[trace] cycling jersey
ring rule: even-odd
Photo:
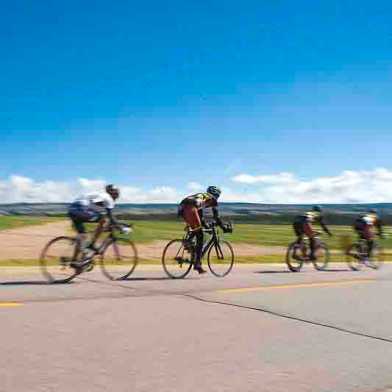
[[[317,223],[321,225],[322,229],[328,234],[330,234],[330,232],[324,221],[324,217],[318,212],[315,211],[311,211],[296,217],[294,223],[294,227],[297,235],[304,234],[304,233],[308,234],[313,232],[312,225],[313,223]]]
[[[179,212],[179,216],[184,216],[184,210],[187,208],[193,208],[197,209],[200,220],[203,224],[203,214],[204,216],[203,210],[208,208],[212,209],[214,219],[218,224],[222,223],[220,219],[219,214],[217,207],[218,207],[218,203],[216,199],[209,193],[205,192],[206,193],[200,193],[192,195],[187,197],[180,203]]]
[[[100,207],[111,210],[115,207],[115,203],[111,196],[109,194],[105,193],[99,193],[95,194],[92,194],[83,196],[75,200],[73,204],[79,205],[85,207],[93,208],[95,209]]]
[[[69,207],[68,214],[72,221],[74,226],[78,233],[86,233],[86,228],[83,223],[90,222],[97,222],[101,220],[106,212],[107,217],[108,216],[111,223],[115,225],[115,220],[112,214],[112,211],[115,206],[115,202],[109,194],[103,193],[98,193],[80,197],[73,202]]]
[[[184,200],[179,204],[183,206],[186,205],[191,205],[195,207],[199,210],[206,208],[212,208],[217,206],[218,205],[217,201],[213,196],[206,192],[204,193],[200,193],[189,196],[184,199]]]
[[[357,218],[354,224],[354,227],[356,231],[360,232],[364,230],[366,230],[370,228],[375,227],[378,229],[379,234],[382,234],[382,223],[378,216],[375,214],[367,214]]]

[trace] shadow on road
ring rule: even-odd
[[[294,274],[296,275],[302,273],[306,273],[309,271],[292,272],[288,270],[264,270],[260,271],[256,271],[253,273],[262,274],[283,274],[287,273],[290,274]],[[352,272],[352,270],[348,269],[330,268],[332,269],[326,269],[322,271],[318,271],[321,273],[336,272]]]
[[[0,282],[0,285],[12,286],[25,285],[48,285],[49,283],[45,281],[11,281],[7,282]]]
[[[173,280],[172,278],[166,277],[130,277],[126,279],[121,280],[124,281],[134,281],[132,282],[141,281],[158,281]]]
[[[0,285],[7,286],[30,286],[28,285],[35,286],[50,286],[63,285],[78,284],[78,282],[74,281],[66,283],[50,283],[46,281],[31,281],[25,280],[27,281],[14,281],[0,282]]]
[[[263,270],[261,271],[256,271],[253,273],[258,274],[280,274],[278,273],[287,274],[285,273],[293,274],[293,272],[286,270]]]
[[[339,269],[336,268],[332,269],[327,269],[323,271],[320,272],[354,272],[350,269]]]

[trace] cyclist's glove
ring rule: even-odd
[[[232,231],[232,227],[231,224],[222,224],[221,227],[224,233],[232,233],[233,229]]]
[[[205,229],[210,229],[211,227],[211,225],[207,222],[203,220],[202,223],[202,227]]]
[[[121,233],[124,234],[130,234],[132,231],[133,230],[129,227],[122,227],[121,229]]]

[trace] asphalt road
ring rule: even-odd
[[[108,282],[98,270],[83,275],[70,285],[46,285],[35,271],[0,270],[0,318],[1,322],[0,391],[146,391],[198,391],[272,391],[378,392],[392,391],[392,264],[379,271],[350,272],[342,265],[335,265],[330,272],[316,272],[309,268],[299,274],[287,273],[283,266],[270,265],[264,266],[253,265],[238,268],[226,279],[193,275],[181,282],[165,279],[160,268],[139,269],[130,280],[122,282]]]

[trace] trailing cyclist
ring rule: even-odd
[[[383,229],[383,224],[377,213],[376,209],[371,209],[366,213],[362,214],[355,220],[354,225],[354,229],[357,234],[361,240],[365,240],[367,244],[368,252],[368,257],[370,257],[374,248],[374,238],[375,234],[374,229],[377,229],[377,234],[380,238],[384,238]]]
[[[182,200],[179,207],[179,216],[181,216],[189,227],[191,231],[190,241],[196,236],[196,243],[194,269],[201,274],[206,272],[202,267],[201,261],[204,241],[203,228],[209,228],[203,218],[203,209],[211,208],[213,213],[213,217],[216,223],[221,227],[224,232],[228,230],[221,220],[218,211],[218,200],[221,194],[221,190],[215,186],[209,186],[206,192],[191,195]]]
[[[78,260],[79,254],[86,249],[96,250],[95,244],[101,235],[104,229],[106,222],[114,226],[119,225],[113,215],[113,208],[114,210],[116,200],[120,197],[120,192],[119,188],[112,184],[105,186],[105,192],[87,195],[80,197],[71,204],[68,210],[68,214],[78,235],[78,239],[73,259],[73,265],[76,267],[80,267]],[[90,243],[87,240],[88,238],[86,230],[85,223],[98,223]],[[130,230],[125,227],[121,229],[125,234]]]
[[[297,237],[297,243],[302,244],[304,236],[308,236],[310,243],[310,259],[314,261],[316,258],[316,242],[315,238],[317,234],[313,227],[313,223],[318,223],[322,228],[331,238],[332,234],[325,223],[324,218],[322,214],[322,208],[319,206],[314,206],[311,211],[307,212],[304,214],[296,217],[294,221],[293,226],[295,233]]]

